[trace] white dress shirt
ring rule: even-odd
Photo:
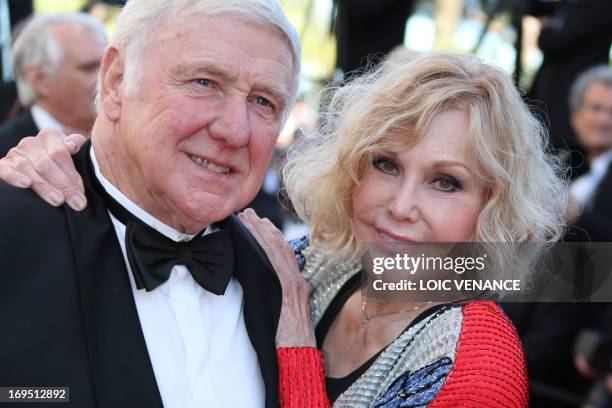
[[[30,108],[33,120],[40,131],[46,128],[53,128],[65,132],[64,126],[52,116],[44,109],[37,104],[35,104]]]
[[[141,325],[157,383],[165,408],[208,407],[264,407],[265,393],[256,353],[250,342],[243,318],[243,291],[239,282],[232,278],[223,296],[217,296],[201,288],[194,280],[186,267],[182,265],[173,266],[169,280],[150,292],[137,289],[127,259],[125,245],[125,226],[110,214],[124,256]],[[91,155],[96,175],[107,193],[137,218],[167,237],[176,241],[190,240],[194,236],[183,234],[158,220],[131,201],[106,179],[101,173],[92,147]]]
[[[571,184],[569,191],[571,198],[581,205],[586,211],[591,209],[597,188],[607,173],[610,163],[612,160],[612,150],[609,151],[592,160],[589,171],[578,178]]]

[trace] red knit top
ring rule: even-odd
[[[463,320],[452,368],[440,390],[429,406],[433,408],[468,407],[527,407],[528,395],[526,364],[521,344],[514,328],[506,316],[501,313],[497,305],[492,302],[478,302],[466,303],[462,308]],[[310,408],[329,407],[330,403],[325,392],[325,381],[324,364],[321,352],[314,348],[279,348],[277,352],[279,367],[279,398],[281,408]]]

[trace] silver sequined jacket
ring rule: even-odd
[[[423,407],[430,405],[442,389],[454,366],[459,341],[462,331],[465,304],[448,304],[406,330],[387,346],[368,369],[334,401],[333,407],[367,408]],[[526,369],[521,345],[511,324],[493,303],[487,302],[495,308],[485,308],[484,319],[477,313],[475,330],[489,330],[493,335],[484,337],[482,362],[476,360],[470,369],[477,374],[466,384],[473,388],[482,403],[462,404],[443,404],[439,406],[503,406],[522,407],[527,405]],[[361,266],[358,262],[341,264],[334,263],[328,259],[322,249],[310,245],[305,237],[290,243],[294,249],[304,277],[313,287],[310,304],[312,317],[315,326],[319,323],[325,311],[343,286],[351,277],[360,272]],[[465,390],[461,383],[452,383],[452,394],[469,399],[470,390]],[[498,336],[500,322],[506,335]],[[495,363],[487,365],[491,360]]]

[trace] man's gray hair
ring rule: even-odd
[[[584,95],[589,86],[594,83],[601,83],[612,88],[612,68],[606,65],[598,65],[588,69],[580,74],[575,80],[570,90],[569,99],[569,103],[570,109],[574,110],[579,109],[583,101]]]
[[[121,50],[125,57],[124,65],[125,69],[123,81],[127,95],[133,95],[140,85],[143,67],[145,63],[144,57],[146,49],[156,29],[165,22],[173,20],[180,24],[179,18],[190,16],[202,17],[202,24],[206,24],[206,17],[222,15],[232,15],[245,21],[254,23],[276,30],[285,37],[293,57],[292,96],[292,102],[297,91],[300,67],[300,45],[297,33],[285,15],[277,0],[129,0],[119,16],[109,43],[116,46]],[[98,82],[98,91],[96,97],[96,105],[99,111],[100,104],[99,89],[100,82]]]
[[[53,26],[60,24],[72,24],[79,25],[88,30],[100,41],[101,47],[106,44],[107,38],[104,26],[93,16],[83,13],[63,13],[61,14],[42,14],[32,17],[19,31],[12,48],[12,60],[18,92],[19,100],[22,106],[30,106],[36,102],[38,96],[35,90],[28,80],[27,73],[30,68],[37,68],[50,75],[54,75],[59,67],[64,52],[53,33]]]

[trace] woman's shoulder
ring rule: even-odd
[[[488,301],[474,301],[462,304],[463,320],[452,367],[442,387],[430,406],[435,407],[446,407],[461,401],[470,401],[479,406],[527,407],[528,394],[526,365],[522,345],[515,329],[498,305]]]

